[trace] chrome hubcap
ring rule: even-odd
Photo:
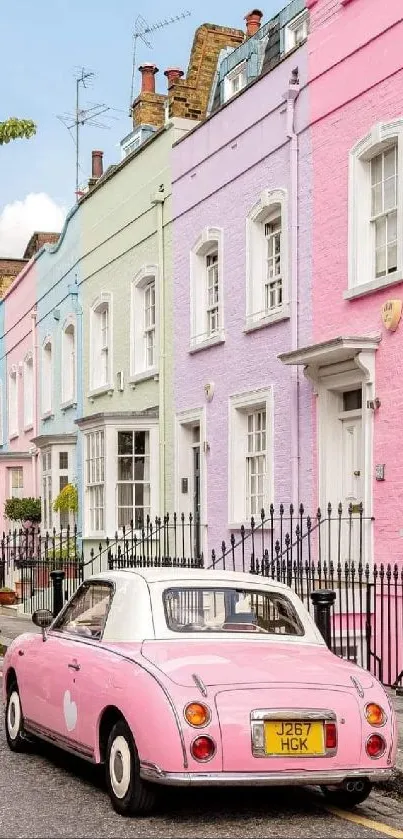
[[[7,712],[7,727],[9,735],[12,740],[16,739],[20,730],[21,720],[21,707],[18,692],[13,691],[10,697]]]
[[[125,797],[129,788],[131,776],[131,755],[128,743],[123,736],[117,736],[112,744],[109,759],[109,769],[111,785],[113,791],[117,798],[121,799]]]

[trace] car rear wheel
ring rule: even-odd
[[[8,689],[5,713],[5,719],[6,737],[9,748],[15,752],[22,752],[27,750],[28,742],[24,734],[24,723],[18,687],[15,681]]]
[[[123,718],[113,726],[108,739],[106,755],[106,779],[108,790],[114,809],[120,814],[125,816],[134,815],[145,815],[153,808],[156,796],[154,788],[143,781],[140,776],[140,764],[137,749],[130,730]]]
[[[328,803],[345,809],[349,809],[365,801],[369,795],[372,789],[372,785],[367,779],[347,781],[344,786],[336,789],[323,786],[321,788]]]

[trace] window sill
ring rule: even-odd
[[[74,398],[65,402],[62,402],[60,408],[62,412],[64,412],[69,409],[72,408],[77,408],[77,402]]]
[[[54,413],[51,411],[50,411],[43,414],[42,415],[41,420],[44,422],[54,418]]]
[[[265,316],[255,321],[253,315],[247,318],[243,331],[246,334],[286,320],[290,320],[290,312],[288,306],[284,306],[282,309],[272,314]]]
[[[189,353],[192,354],[209,348],[210,347],[225,343],[225,336],[224,332],[222,332],[216,336],[198,341],[195,340],[191,342],[191,345],[189,349]]]
[[[158,382],[159,378],[159,372],[157,368],[153,368],[130,375],[129,382],[132,387],[134,387],[141,382],[145,382],[153,379]]]
[[[401,271],[397,271],[385,277],[377,278],[361,285],[358,285],[344,291],[343,295],[344,299],[352,299],[376,292],[385,288],[401,283],[403,279]]]
[[[97,388],[93,389],[88,392],[88,399],[93,402],[95,398],[99,396],[106,395],[112,396],[114,391],[114,387],[111,383]]]
[[[19,431],[15,431],[9,434],[9,441],[12,441],[18,438],[19,436]]]

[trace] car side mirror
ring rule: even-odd
[[[39,609],[34,612],[32,616],[32,620],[35,625],[39,627],[42,631],[42,635],[44,642],[46,639],[46,629],[50,626],[53,621],[53,614],[50,610],[44,609]]]

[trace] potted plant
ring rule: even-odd
[[[64,513],[68,515],[73,514],[74,524],[76,521],[76,516],[78,512],[78,495],[77,488],[73,483],[69,483],[60,491],[53,504],[53,509],[55,512]]]
[[[40,522],[41,520],[41,502],[40,498],[26,497],[21,498],[7,498],[4,505],[4,511],[5,517],[12,521],[19,522],[21,529],[25,527],[26,528]]]
[[[11,589],[7,587],[0,587],[0,605],[7,606],[14,605],[16,601],[16,592]]]

